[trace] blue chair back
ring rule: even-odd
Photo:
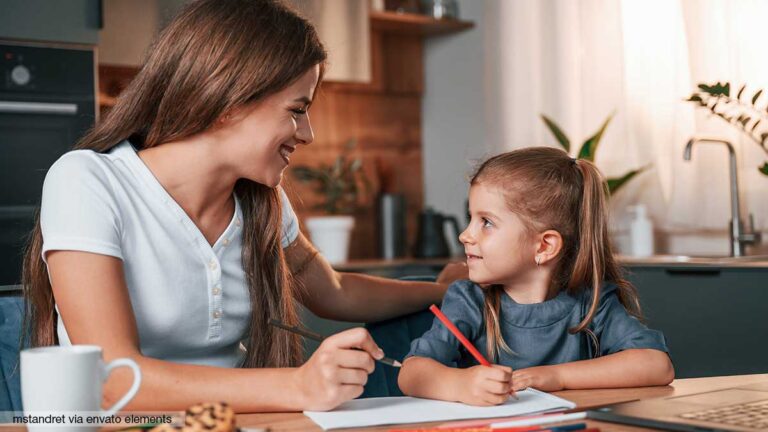
[[[18,296],[1,296],[0,301],[0,411],[22,411],[20,378],[19,357],[21,337],[21,331],[24,303],[23,297]]]
[[[365,326],[377,344],[385,352],[387,356],[401,362],[409,351],[411,342],[422,335],[431,327],[434,315],[427,309],[380,322],[369,323]],[[376,362],[374,371],[369,376],[361,398],[393,396],[404,396],[397,383],[399,369]],[[434,277],[408,277],[403,280],[434,281]]]

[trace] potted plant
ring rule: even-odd
[[[652,254],[654,248],[652,235],[653,229],[645,214],[645,209],[641,204],[628,208],[629,212],[635,215],[629,225],[628,229],[620,229],[616,226],[611,227],[611,234],[614,244],[618,250],[630,255],[645,256]],[[579,149],[576,157],[594,162],[598,146],[605,131],[613,116],[609,115],[598,131],[586,140]],[[615,195],[617,191],[633,178],[648,168],[650,164],[630,171],[618,177],[607,178],[607,185],[610,195]],[[559,126],[550,118],[542,114],[541,117],[560,145],[570,154],[571,148],[570,141]]]
[[[735,97],[731,96],[731,82],[717,83],[710,85],[703,83],[698,84],[699,91],[691,94],[686,100],[708,110],[714,115],[733,125],[742,131],[768,155],[768,106],[758,107],[758,102],[763,94],[762,88],[758,90],[750,97],[745,93],[746,83],[741,86]],[[757,169],[764,175],[768,176],[768,161]]]
[[[603,134],[614,115],[609,115],[598,131],[585,141],[580,148],[576,157],[580,159],[585,159],[594,162],[596,153]],[[611,195],[615,194],[619,189],[635,176],[647,169],[649,165],[632,170],[619,177],[609,178],[607,180],[608,188]],[[541,118],[554,136],[559,144],[570,154],[571,147],[570,141],[559,126],[550,118],[542,114]]]
[[[369,182],[362,169],[362,160],[358,157],[349,159],[348,155],[355,146],[355,140],[350,140],[345,146],[345,150],[330,165],[322,163],[315,167],[305,166],[298,166],[292,169],[292,173],[299,182],[312,184],[316,193],[323,197],[323,201],[314,207],[327,215],[307,217],[305,224],[309,231],[312,242],[331,264],[344,262],[348,259],[349,241],[355,220],[352,215],[361,205],[361,201],[370,189]]]

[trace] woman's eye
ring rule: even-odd
[[[303,115],[307,113],[307,109],[303,108],[299,108],[295,109],[291,109],[292,114],[294,118]]]

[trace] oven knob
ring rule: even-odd
[[[23,65],[17,65],[12,69],[11,74],[11,78],[14,84],[19,86],[23,86],[29,83],[31,76],[29,69]]]

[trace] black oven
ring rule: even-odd
[[[23,249],[28,236],[34,225],[36,211],[39,206],[43,181],[48,169],[59,157],[73,146],[94,123],[96,113],[94,48],[86,46],[45,45],[16,42],[0,41],[0,59],[2,70],[0,76],[0,289],[8,290],[19,284]]]

